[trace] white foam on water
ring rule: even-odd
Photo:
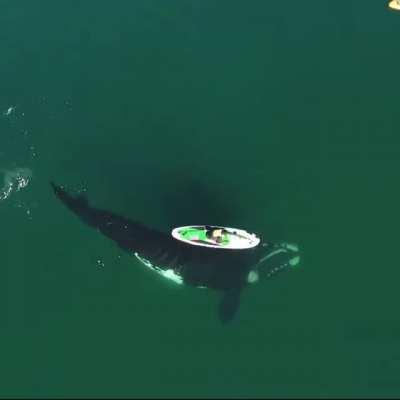
[[[7,109],[8,110],[3,111],[3,116],[9,116],[14,112],[16,107],[14,106],[12,106]]]
[[[23,167],[21,168],[16,168],[12,170],[0,170],[0,173],[4,174],[3,184],[0,190],[0,201],[6,199],[10,196],[13,191],[19,191],[24,188],[27,187],[32,177],[32,171],[28,168]]]

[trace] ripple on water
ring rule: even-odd
[[[32,172],[29,168],[21,167],[17,167],[11,170],[0,170],[0,183],[1,181],[1,175],[3,175],[3,184],[0,189],[0,201],[7,199],[14,191],[18,191],[26,187],[29,183],[32,177]]]

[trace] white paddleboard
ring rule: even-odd
[[[204,234],[207,228],[203,225],[195,225],[191,226],[186,226],[174,228],[172,231],[172,236],[176,239],[194,246],[198,246],[222,249],[249,249],[255,247],[260,243],[260,239],[254,233],[250,233],[244,230],[230,227],[211,226],[213,228],[222,229],[226,230],[224,242],[220,243],[208,238],[204,239]],[[190,239],[184,234],[190,231],[191,235]],[[196,235],[195,230],[198,230],[198,235]]]

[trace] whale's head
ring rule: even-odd
[[[277,244],[263,243],[261,246],[261,255],[258,262],[249,271],[247,277],[247,283],[251,284],[256,283],[259,281],[267,279],[282,271],[297,267],[300,262],[299,246],[292,243],[283,242]]]

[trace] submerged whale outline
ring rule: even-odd
[[[134,221],[109,211],[90,206],[86,196],[82,195],[73,196],[65,190],[63,186],[50,182],[55,194],[60,201],[86,224],[94,228],[113,241],[123,250],[133,255],[145,265],[178,283],[183,283],[190,286],[213,289],[223,293],[219,305],[219,317],[222,322],[231,321],[237,312],[240,304],[240,296],[242,291],[247,285],[259,281],[259,274],[267,278],[296,264],[299,260],[298,247],[287,243],[262,243],[254,248],[227,251],[223,249],[219,249],[195,246],[177,240],[170,234],[164,233],[148,227],[139,222]],[[281,261],[277,263],[271,262],[279,257]]]

